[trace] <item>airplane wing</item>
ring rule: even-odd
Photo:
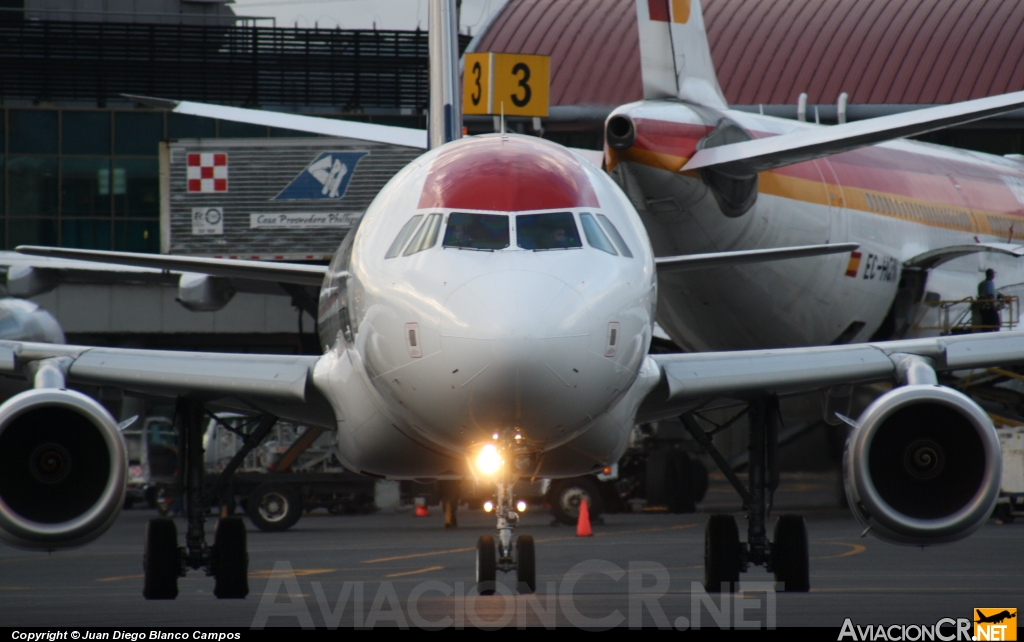
[[[192,272],[227,277],[315,286],[320,286],[328,269],[324,266],[229,259],[222,259],[47,247],[37,246],[18,246],[17,253],[43,257],[184,272]],[[860,247],[858,243],[841,243],[700,254],[656,258],[656,264],[660,272],[672,272],[739,264],[780,260],[850,252]]]
[[[327,136],[357,139],[423,149],[428,149],[427,131],[423,130],[285,113],[272,111],[232,107],[188,101],[179,101],[143,96],[124,94],[126,98],[145,105],[178,113],[305,132]],[[596,167],[601,168],[603,161],[603,151],[577,148],[568,148]]]
[[[747,176],[771,169],[843,152],[889,140],[911,136],[966,123],[1024,107],[1024,91],[1021,91],[854,122],[827,127],[813,128],[776,136],[735,143],[698,150],[680,171],[714,168],[733,176]]]
[[[142,104],[183,114],[275,127],[329,136],[358,139],[423,149],[427,149],[427,132],[423,130],[350,121],[270,111],[232,107],[187,101],[179,101],[125,94],[125,97]]]
[[[655,262],[659,273],[673,272],[740,264],[772,261],[851,252],[860,246],[856,243],[839,243],[737,251],[661,257],[656,257]]]
[[[69,384],[104,386],[114,387],[139,394],[171,397],[190,394],[224,407],[264,411],[282,418],[334,428],[334,416],[329,406],[312,383],[312,373],[319,356],[237,354],[106,348],[0,340],[0,374],[31,379],[33,374],[27,364],[47,359],[57,359]]]
[[[1024,257],[1024,245],[1008,243],[976,243],[974,244],[948,246],[927,251],[913,257],[905,262],[903,266],[924,269],[931,269],[949,261],[972,254],[981,253],[988,253],[1001,254],[1016,258]]]
[[[913,355],[928,358],[936,371],[962,370],[1000,365],[1006,366],[1024,363],[1024,331],[1015,331],[835,346],[823,346],[788,349],[649,355],[661,371],[661,383],[646,398],[637,417],[638,423],[676,415],[699,404],[716,399],[744,399],[768,393],[785,394],[823,389],[835,385],[879,381],[892,378],[896,374],[900,355]]]
[[[54,258],[182,272],[190,272],[235,278],[320,287],[328,269],[326,266],[231,259],[223,259],[91,250],[84,250],[36,246],[20,246],[15,250],[22,254]]]

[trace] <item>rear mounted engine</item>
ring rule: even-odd
[[[125,446],[116,422],[99,403],[76,391],[52,389],[34,389],[19,394],[0,405],[0,537],[14,545],[27,548],[54,549],[85,544],[102,534],[116,518],[124,501],[127,462]]]
[[[962,539],[980,528],[991,514],[1001,483],[1001,457],[998,436],[989,418],[979,406],[963,394],[949,388],[935,385],[909,385],[894,389],[876,400],[862,414],[847,443],[844,458],[845,487],[850,506],[858,519],[880,538],[899,543],[918,545],[945,543]]]
[[[723,214],[731,218],[742,216],[754,205],[758,194],[758,174],[735,174],[717,167],[711,167],[698,170],[702,179],[710,188]],[[699,150],[748,141],[753,139],[744,129],[726,118],[722,118],[711,132],[698,143],[697,148]]]
[[[634,144],[636,136],[636,130],[632,119],[628,116],[619,114],[609,118],[606,127],[606,140],[608,144],[612,149],[620,151],[628,149]]]

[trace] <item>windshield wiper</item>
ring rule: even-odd
[[[493,252],[496,250],[492,248],[480,248],[469,246],[441,246],[445,249],[452,249],[467,250],[483,252]]]

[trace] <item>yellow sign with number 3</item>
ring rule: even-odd
[[[495,115],[500,114],[503,102],[505,115],[536,117],[548,117],[549,102],[550,57],[541,55],[490,53],[469,53],[464,56],[463,114]]]

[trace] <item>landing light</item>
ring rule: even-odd
[[[486,501],[483,505],[484,510],[489,513],[493,510],[494,506],[492,502],[490,501]]]
[[[489,475],[496,473],[500,469],[502,461],[497,449],[493,444],[486,444],[481,450],[476,462],[477,467],[482,474]]]
[[[523,500],[519,500],[516,504],[517,512],[522,513],[526,511],[527,505],[525,501]]]

